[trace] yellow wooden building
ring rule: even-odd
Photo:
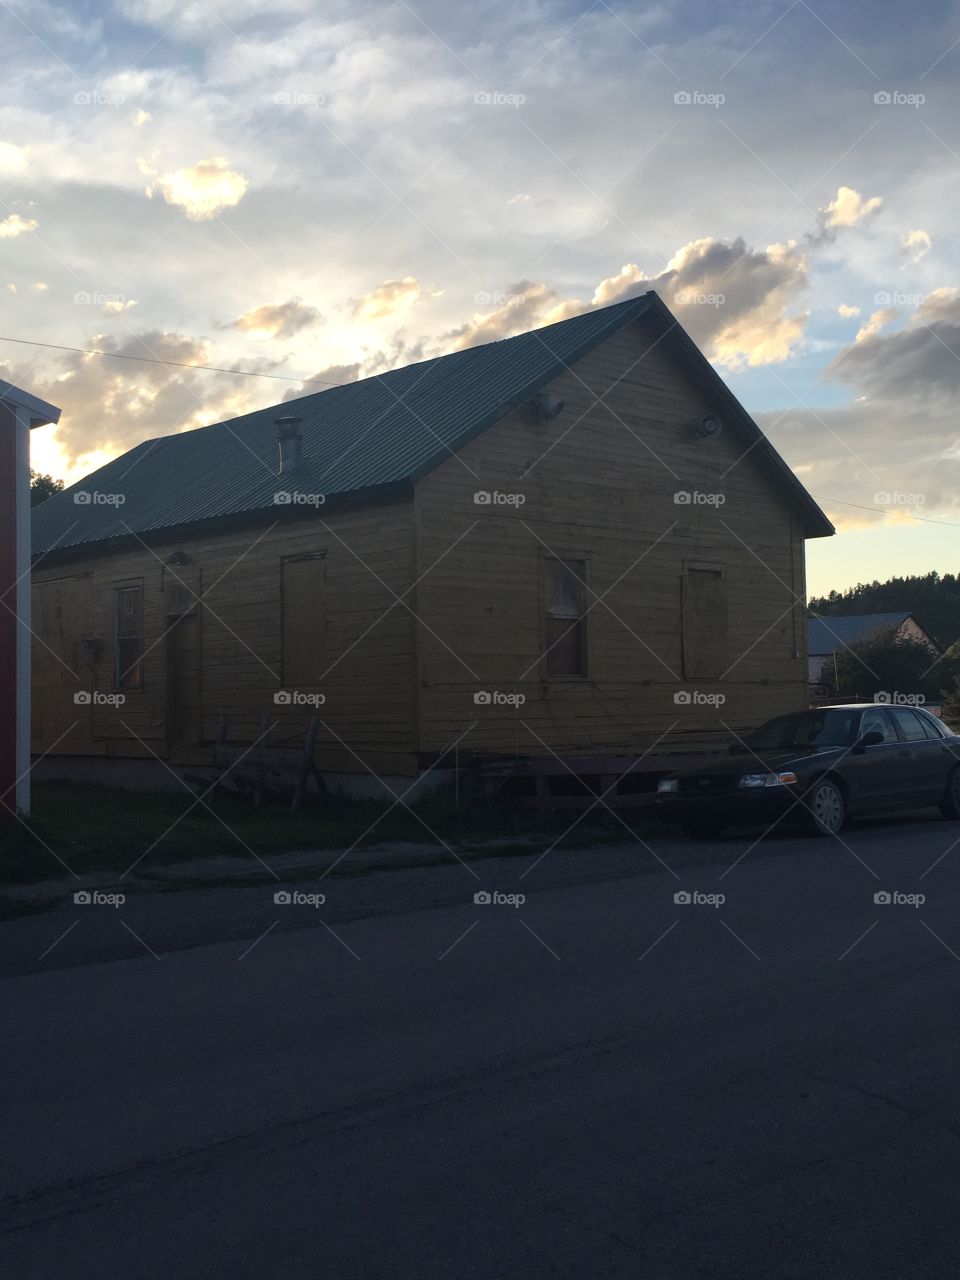
[[[539,330],[286,402],[224,423],[145,442],[34,510],[34,747],[47,773],[150,786],[207,762],[224,714],[236,742],[252,741],[266,713],[272,742],[302,743],[309,718],[320,717],[316,764],[348,790],[376,789],[473,756],[627,755],[708,745],[806,702],[804,539],[832,534],[829,521],[657,296],[652,293]]]

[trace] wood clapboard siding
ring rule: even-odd
[[[93,556],[56,570],[45,561],[34,571],[34,598],[39,601],[35,663],[35,751],[49,750],[63,722],[65,706],[81,722],[55,752],[146,757],[152,752],[174,763],[208,762],[221,714],[230,714],[232,740],[252,742],[265,712],[275,725],[270,741],[301,743],[313,708],[275,705],[274,695],[283,688],[283,626],[281,598],[285,564],[310,557],[323,559],[322,593],[315,610],[315,642],[321,657],[317,683],[297,692],[324,695],[318,763],[322,768],[363,774],[366,765],[379,772],[410,775],[415,767],[413,652],[413,625],[410,610],[395,602],[413,583],[413,513],[410,501],[369,507],[298,522],[195,537],[154,539],[151,552],[142,546]],[[201,659],[199,702],[200,744],[179,742],[175,716],[168,723],[168,662],[177,655],[169,631],[184,603],[178,579],[193,585],[202,573],[204,597],[197,619]],[[113,693],[113,589],[143,583],[145,653],[143,689],[126,691],[124,706],[75,707],[72,693],[82,687]],[[95,657],[84,671],[76,655],[78,633],[93,642]],[[189,562],[182,569],[164,563],[175,550],[185,553]],[[71,669],[66,672],[45,649],[48,644]],[[172,594],[179,592],[176,610],[171,613]]]
[[[273,702],[280,689],[325,696],[317,763],[326,770],[407,775],[460,738],[460,750],[521,754],[694,749],[806,703],[804,535],[793,506],[731,420],[715,439],[694,438],[701,417],[718,411],[680,356],[639,320],[599,346],[546,388],[565,402],[560,416],[542,427],[526,410],[516,409],[418,481],[412,498],[227,532],[156,537],[150,551],[139,545],[78,558],[47,556],[35,570],[35,750],[207,763],[221,714],[231,715],[231,739],[251,743],[265,712],[276,725],[272,741],[302,742],[312,708]],[[544,558],[583,561],[587,584],[587,678],[545,679]],[[142,583],[145,648],[143,688],[127,691],[123,707],[74,705],[77,689],[113,693],[113,595],[117,587]],[[179,579],[206,593],[192,628],[168,638],[170,624],[191,612]],[[475,503],[476,491],[520,495],[523,504]],[[675,501],[677,493],[721,494],[723,505]],[[520,706],[474,700],[480,693],[523,696]],[[316,598],[316,607],[283,610],[286,599]],[[181,706],[170,711],[171,687],[179,680]],[[165,564],[176,550],[188,557],[183,568]],[[697,700],[722,694],[723,706]]]
[[[547,389],[566,403],[560,416],[542,427],[522,409],[493,426],[416,485],[418,588],[418,661],[420,746],[424,753],[441,751],[475,722],[461,749],[542,754],[594,748],[646,749],[663,733],[665,749],[729,736],[723,724],[745,729],[780,711],[801,707],[805,699],[803,537],[795,517],[730,420],[719,437],[695,441],[693,430],[705,414],[718,412],[674,356],[639,321],[598,347]],[[541,656],[545,647],[541,560],[548,556],[586,561],[588,678],[545,681]],[[727,594],[727,655],[721,678],[709,680],[685,673],[681,606],[684,569],[721,567]],[[523,694],[523,706],[475,705],[477,691]],[[474,504],[475,490],[523,495],[522,506]],[[722,493],[723,506],[676,503],[674,494]],[[724,695],[723,707],[676,703],[681,693]]]

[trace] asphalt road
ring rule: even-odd
[[[3,1100],[1,1272],[15,1278],[336,1277],[340,1280],[557,1277],[639,1280],[813,1280],[955,1276],[960,1268],[956,1173],[959,1145],[960,827],[930,817],[854,829],[841,842],[740,837],[697,848],[680,840],[614,849],[495,861],[448,867],[326,883],[323,907],[273,903],[273,886],[153,895],[117,906],[71,905],[0,926]],[[477,891],[525,896],[525,902],[474,903]],[[904,894],[904,901],[875,902],[875,893]]]

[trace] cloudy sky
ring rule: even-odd
[[[811,591],[898,572],[960,568],[960,275],[958,91],[960,8],[933,0],[905,17],[901,4],[784,3],[487,3],[273,0],[118,0],[57,5],[49,0],[4,0],[0,7],[0,374],[63,406],[63,426],[34,433],[35,466],[72,480],[143,438],[201,425],[306,391],[515,332],[656,287],[840,528],[840,537],[808,546]],[[17,344],[11,338],[172,362],[152,364]],[[253,378],[180,367],[201,364],[274,376]]]

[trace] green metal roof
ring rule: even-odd
[[[268,407],[215,425],[146,441],[33,509],[33,554],[95,544],[199,522],[262,512],[278,517],[292,508],[277,507],[273,496],[284,489],[324,495],[326,499],[388,487],[423,475],[517,404],[528,399],[570,365],[641,314],[654,312],[682,337],[758,436],[759,430],[653,292],[519,336],[464,350]],[[302,419],[304,462],[292,473],[279,477],[276,417],[294,414]],[[766,445],[801,497],[832,533],[832,528],[778,455]],[[122,496],[118,506],[94,496],[88,503],[74,501],[79,494]]]

